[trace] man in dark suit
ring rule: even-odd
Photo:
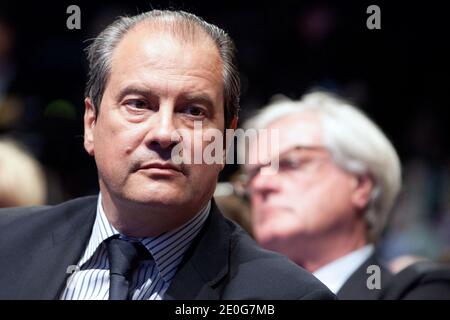
[[[335,95],[325,92],[311,92],[298,101],[286,99],[275,101],[246,123],[245,128],[252,128],[265,133],[259,135],[258,141],[249,144],[248,160],[244,167],[251,203],[253,233],[257,241],[265,248],[282,253],[299,265],[310,271],[341,299],[361,299],[402,298],[404,295],[384,294],[393,281],[405,287],[407,279],[393,277],[392,273],[381,262],[375,246],[387,219],[388,214],[401,187],[401,171],[399,158],[393,146],[380,129],[365,115],[355,107]],[[441,278],[433,283],[450,289],[448,278]],[[450,299],[443,289],[431,297]],[[274,146],[270,140],[273,132],[277,132],[279,144]],[[419,285],[407,287],[417,292],[425,288]],[[242,143],[239,154],[246,154],[246,146]]]
[[[53,207],[6,209],[0,210],[0,299],[334,299],[333,294],[313,276],[281,256],[259,248],[242,229],[221,216],[212,199],[219,172],[223,169],[223,162],[198,161],[197,155],[205,156],[209,140],[205,138],[208,130],[223,133],[226,128],[236,128],[239,99],[239,76],[236,68],[232,41],[224,31],[186,12],[155,10],[132,17],[119,19],[103,31],[87,50],[90,68],[85,102],[84,147],[94,157],[98,168],[100,196],[76,199]]]

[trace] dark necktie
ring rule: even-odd
[[[110,270],[110,279],[109,300],[126,300],[130,298],[130,291],[131,277],[138,266],[140,261],[150,259],[151,257],[147,249],[139,242],[133,242],[118,238],[113,238],[106,241]]]

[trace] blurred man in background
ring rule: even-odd
[[[382,297],[382,290],[389,286],[393,275],[380,261],[375,245],[380,236],[401,186],[401,170],[399,158],[391,143],[383,133],[371,120],[355,107],[340,98],[325,92],[316,92],[305,95],[300,101],[281,100],[268,106],[246,123],[245,128],[279,130],[279,144],[275,149],[272,141],[254,143],[249,146],[249,160],[245,167],[252,208],[252,221],[255,238],[265,248],[283,253],[296,263],[310,271],[342,299],[378,299]],[[435,297],[450,297],[438,284]],[[278,171],[269,169],[268,165],[275,157],[279,163]],[[448,281],[443,287],[448,290],[450,286]],[[369,279],[375,272],[378,277]],[[245,146],[241,146],[241,152],[245,152]]]

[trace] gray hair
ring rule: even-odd
[[[373,180],[374,186],[369,203],[365,211],[365,220],[367,225],[369,241],[376,241],[383,230],[389,213],[401,188],[401,166],[399,158],[392,144],[379,127],[360,110],[338,96],[325,92],[318,91],[304,95],[300,101],[293,101],[286,98],[276,101],[261,110],[259,114],[247,121],[243,127],[247,128],[264,129],[276,120],[291,115],[305,112],[317,114],[320,118],[322,126],[325,147],[330,151],[336,164],[346,171],[359,175],[364,174],[369,174]]]
[[[91,45],[86,49],[89,66],[88,80],[85,91],[85,96],[90,97],[98,113],[102,98],[111,69],[112,56],[115,48],[126,33],[141,22],[155,23],[161,26],[167,26],[167,31],[182,39],[193,39],[197,32],[201,31],[214,41],[216,45],[222,60],[223,64],[224,102],[225,125],[228,127],[233,117],[237,116],[239,109],[240,85],[240,77],[237,67],[235,53],[236,51],[234,43],[226,32],[214,25],[208,23],[196,15],[182,11],[160,10],[153,10],[130,17],[120,17],[111,24],[96,37]]]

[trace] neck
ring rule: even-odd
[[[328,252],[322,256],[315,256],[314,253],[309,256],[308,259],[298,259],[297,263],[307,270],[311,272],[315,272],[322,267],[338,259],[359,249],[368,244],[366,243],[359,243],[349,247],[343,247],[339,248],[337,244],[333,242],[333,247],[335,247],[334,251]]]
[[[320,235],[316,237],[304,237],[296,243],[301,243],[301,249],[297,248],[293,256],[292,260],[310,272],[314,272],[320,268],[354,251],[359,249],[368,244],[366,239],[365,224],[357,227],[351,232],[345,232],[338,234],[335,233],[328,236],[324,235]]]
[[[112,225],[116,229],[122,234],[131,237],[155,237],[160,235],[165,232],[175,229],[187,222],[196,215],[198,211],[186,207],[180,208],[175,208],[162,204],[142,204],[126,199],[118,199],[112,196],[107,192],[102,192],[102,201],[101,205],[108,220]]]

